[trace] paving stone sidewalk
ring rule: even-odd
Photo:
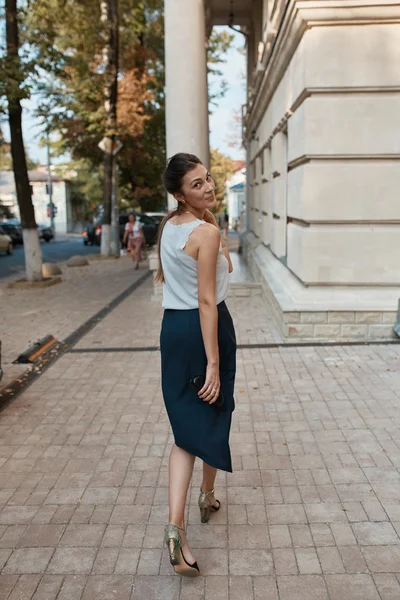
[[[238,351],[237,402],[231,437],[234,473],[218,475],[217,490],[223,506],[206,525],[201,524],[197,501],[201,472],[197,463],[187,508],[188,535],[203,575],[196,580],[184,580],[173,574],[162,541],[167,514],[168,456],[172,438],[161,395],[159,353],[133,350],[157,344],[162,311],[150,298],[151,284],[145,283],[35,382],[0,415],[0,600],[396,600],[400,599],[400,348],[394,345],[295,348],[243,349]],[[240,341],[269,338],[269,317],[258,297],[229,299]],[[109,348],[126,349],[115,353]]]
[[[88,319],[126,289],[144,273],[143,269],[135,271],[130,256],[119,259],[99,260],[92,257],[89,261],[89,266],[68,268],[65,263],[60,263],[63,273],[63,282],[50,288],[31,290],[11,289],[7,287],[9,280],[0,282],[0,338],[2,342],[2,359],[4,374],[0,387],[5,387],[12,379],[20,376],[25,370],[31,368],[27,365],[13,365],[13,361],[25,350],[39,339],[49,334],[62,341]],[[142,268],[146,268],[145,262]]]

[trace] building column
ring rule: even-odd
[[[165,0],[165,53],[166,75],[166,128],[167,154],[168,158],[179,152],[185,152],[196,154],[208,168],[209,164],[208,86],[207,81],[207,71],[205,17],[205,11],[204,0]],[[175,202],[173,198],[169,198],[169,208],[175,208]]]

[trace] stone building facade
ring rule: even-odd
[[[247,148],[247,229],[243,244],[249,267],[263,283],[266,299],[272,305],[283,336],[294,339],[387,339],[392,337],[400,290],[400,4],[393,0],[178,0],[166,0],[167,118],[167,149],[169,155],[183,147],[208,161],[208,129],[206,72],[204,40],[213,25],[228,24],[239,27],[245,33],[248,53],[248,99],[243,113]]]

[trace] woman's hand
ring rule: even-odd
[[[204,386],[201,389],[198,394],[203,401],[213,404],[218,398],[220,390],[220,381],[219,366],[209,365],[208,363],[206,373],[206,378]]]
[[[219,228],[218,224],[214,215],[210,210],[206,209],[203,218],[203,220],[215,226],[219,229]]]

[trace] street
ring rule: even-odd
[[[74,255],[98,254],[99,250],[99,246],[84,246],[82,239],[77,237],[66,241],[52,241],[48,243],[42,241],[41,245],[43,254],[43,262],[55,262],[64,261]],[[19,275],[23,276],[25,267],[24,250],[22,245],[16,245],[14,249],[13,255],[9,256],[0,252],[0,279],[14,275]]]

